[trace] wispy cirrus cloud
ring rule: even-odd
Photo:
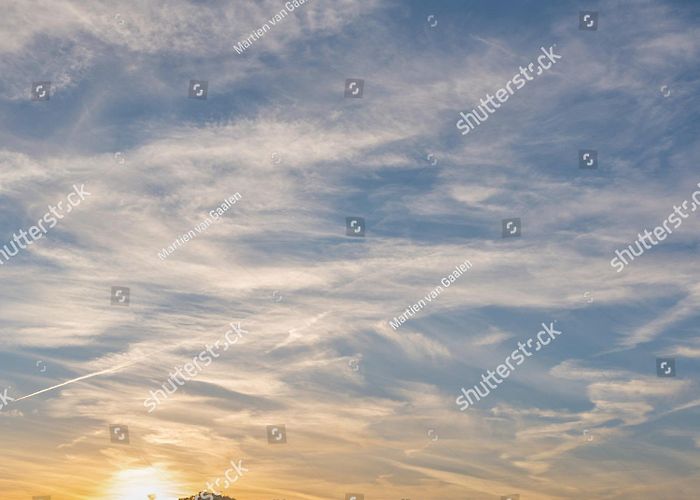
[[[53,387],[0,413],[7,441],[1,483],[9,498],[20,498],[41,476],[56,497],[95,498],[119,471],[158,465],[177,472],[180,495],[203,488],[206,478],[219,476],[231,454],[249,458],[251,472],[235,495],[340,498],[348,491],[426,498],[486,497],[519,492],[523,498],[622,497],[629,490],[640,498],[655,498],[670,480],[679,495],[697,484],[691,470],[695,456],[679,440],[656,438],[670,421],[683,436],[693,436],[697,369],[693,328],[698,220],[693,220],[619,276],[608,265],[614,249],[658,221],[694,190],[698,144],[693,133],[697,50],[692,4],[672,7],[666,2],[633,2],[635,22],[630,24],[629,2],[610,2],[597,33],[577,32],[577,10],[564,6],[547,6],[523,28],[519,6],[494,16],[487,6],[314,0],[239,57],[231,46],[281,8],[278,1],[257,2],[173,2],[164,10],[138,2],[10,2],[1,25],[3,62],[0,190],[5,240],[56,201],[73,182],[86,182],[93,199],[61,221],[54,232],[2,268],[0,385],[17,398]],[[461,416],[454,407],[454,389],[499,361],[550,317],[567,325],[567,340],[530,361],[482,407]],[[555,43],[565,56],[561,63],[465,140],[453,129],[458,112],[501,86],[541,45]],[[218,338],[231,320],[240,320],[250,335],[149,416],[142,402],[175,368]],[[386,322],[468,257],[475,267],[397,333]],[[162,263],[156,253],[235,191],[244,197],[220,222]],[[662,353],[682,357],[677,380],[655,378],[654,358]],[[601,168],[590,173],[577,170],[576,152],[583,147],[600,150]],[[29,102],[29,83],[45,78],[53,81],[54,93],[48,103]],[[130,426],[132,447],[113,448],[106,433],[111,422]],[[265,424],[286,423],[288,447],[271,448],[265,440]],[[345,238],[343,223],[350,214],[368,220],[365,240]],[[501,240],[501,218],[523,217],[523,238]],[[363,99],[343,99],[343,81],[350,76],[367,80]],[[115,284],[132,288],[129,308],[110,306],[108,289]],[[207,78],[210,91],[206,101],[187,100],[187,81]],[[596,449],[580,438],[584,428],[594,433]],[[437,14],[437,28],[424,25],[427,14]],[[673,89],[669,99],[658,93],[663,82]],[[36,359],[46,362],[47,372],[37,371]]]

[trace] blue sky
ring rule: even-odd
[[[5,3],[0,41],[0,173],[0,246],[31,225],[77,185],[85,184],[90,195],[45,236],[2,266],[0,388],[16,398],[101,370],[114,370],[40,394],[0,409],[0,429],[5,439],[0,475],[3,498],[127,498],[137,490],[119,490],[119,478],[157,478],[159,500],[194,494],[240,458],[251,471],[226,492],[240,499],[329,499],[363,491],[366,498],[491,499],[518,492],[522,499],[692,497],[699,487],[700,343],[698,336],[698,217],[692,214],[666,239],[618,273],[609,265],[615,250],[625,248],[691,196],[698,187],[699,5],[684,1],[492,1],[308,0],[240,55],[232,48],[284,7],[283,1],[172,1],[166,9],[149,2],[9,1]],[[470,387],[539,329],[554,319],[564,334],[517,369],[498,389],[463,413],[455,403],[460,387]],[[142,401],[206,343],[220,338],[233,320],[250,333],[149,415]],[[555,45],[562,60],[510,97],[491,117],[464,137],[455,126],[459,116],[499,89],[545,48]],[[395,332],[387,322],[422,297],[467,258],[474,267]],[[237,191],[242,197],[222,219],[163,261],[157,254]],[[131,445],[116,447],[109,442],[109,424],[129,425]],[[265,439],[265,426],[284,423],[288,444],[272,447]],[[676,357],[677,377],[656,377],[656,357]],[[502,239],[502,219],[521,217],[523,237]],[[346,216],[365,217],[365,238],[345,236]],[[32,81],[52,81],[50,101],[30,100]],[[599,11],[598,31],[579,31],[580,10]],[[110,305],[111,286],[130,287],[130,307]],[[208,80],[207,100],[188,99],[189,80]],[[580,149],[598,150],[598,169],[578,169]],[[347,78],[365,79],[362,99],[343,97]]]

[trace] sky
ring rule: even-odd
[[[700,4],[692,1],[310,0],[289,10],[281,0],[141,1],[3,0],[0,34],[0,248],[43,218],[47,231],[0,265],[0,436],[0,488],[2,499],[169,500],[196,494],[219,478],[218,491],[240,500],[355,500],[626,499],[693,498],[700,487],[700,297],[698,252],[700,216],[689,212],[670,233],[617,272],[610,259],[659,225],[699,188]],[[456,122],[552,46],[562,59],[512,94],[480,124],[463,136]],[[456,400],[543,328],[543,324],[562,333],[523,361],[486,396],[462,411]],[[174,372],[235,329],[237,341],[221,351],[150,412],[145,402]],[[579,168],[581,150],[597,151],[595,169]],[[675,376],[658,376],[658,358],[675,360]],[[363,218],[364,237],[347,233],[346,218]],[[581,11],[597,12],[596,29],[580,29]],[[245,470],[224,490],[222,477],[241,461]],[[346,97],[347,80],[363,80],[361,97]],[[206,99],[191,96],[191,80],[207,82]],[[267,23],[241,55],[233,47]],[[424,300],[397,329],[388,322]],[[51,82],[47,98],[40,99],[34,82]],[[452,281],[446,277],[467,260],[472,267]],[[506,236],[503,225],[519,218],[518,234]],[[64,210],[51,226],[48,215],[60,200]],[[164,259],[158,253],[192,230]],[[271,441],[269,425],[284,433],[284,442]],[[218,215],[209,213],[237,194],[236,201]],[[425,299],[445,278],[448,284],[430,302]],[[65,208],[80,188],[91,194]]]

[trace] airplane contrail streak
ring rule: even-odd
[[[146,358],[149,358],[151,354],[169,352],[187,344],[200,341],[207,336],[203,335],[193,341],[187,340],[176,344],[166,349],[159,351],[154,351],[150,353],[143,354],[139,357],[128,362],[111,368],[92,373],[87,374],[61,383],[35,392],[14,400],[16,402],[62,387],[70,384],[101,375],[114,372],[126,367],[134,364]],[[312,320],[307,326],[314,323],[328,313],[324,313],[312,319]]]
[[[15,400],[16,402],[41,394],[45,392],[71,384],[80,381],[104,374],[113,372],[130,365],[134,363],[127,363],[119,366],[88,374],[78,377],[39,391],[33,393],[22,397]]]

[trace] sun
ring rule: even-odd
[[[174,487],[165,472],[158,468],[154,467],[146,467],[148,468],[131,469],[120,471],[113,478],[107,489],[106,496],[109,500],[177,500],[177,496],[173,489]]]

